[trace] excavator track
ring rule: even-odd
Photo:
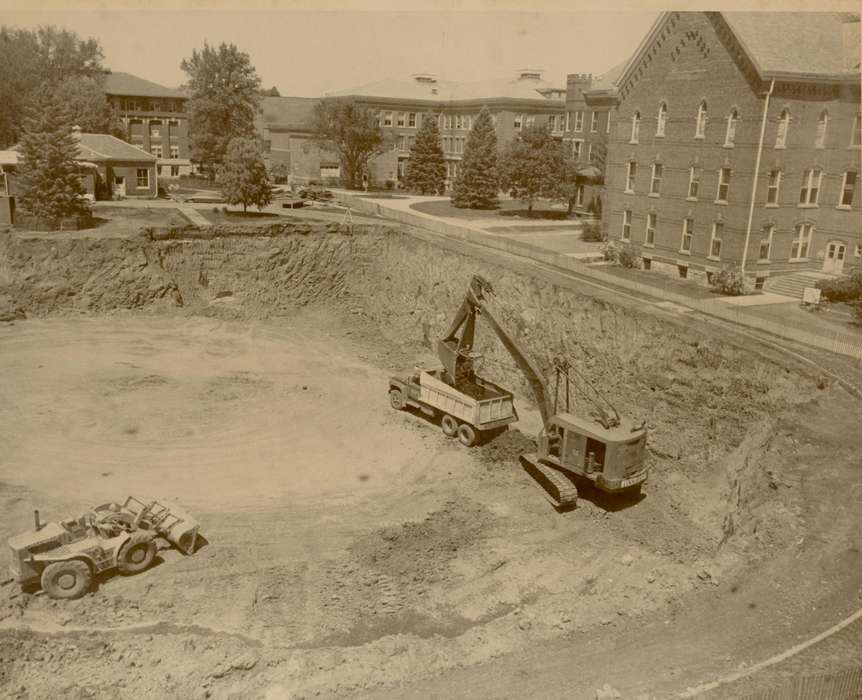
[[[539,460],[536,454],[521,454],[521,461],[524,468],[544,490],[546,497],[556,508],[561,510],[572,508],[577,504],[578,492],[574,483],[560,470]]]

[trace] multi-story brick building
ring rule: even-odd
[[[637,244],[647,266],[663,266],[685,277],[712,273],[727,265],[744,265],[745,273],[761,282],[771,274],[805,269],[837,272],[862,264],[862,210],[860,206],[860,97],[859,16],[845,13],[800,13],[666,12],[660,16],[616,81],[617,116],[610,135],[606,174],[607,196],[604,223],[610,236]]]
[[[179,90],[165,87],[130,74],[121,72],[113,72],[106,75],[105,92],[110,103],[117,109],[127,130],[127,139],[129,143],[156,156],[158,175],[163,179],[193,173],[189,150],[187,102],[188,95]]]

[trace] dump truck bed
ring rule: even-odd
[[[448,384],[441,379],[442,370],[420,371],[419,382],[419,401],[471,424],[481,430],[496,428],[518,420],[514,409],[512,393],[505,390],[494,383],[477,376],[474,381],[460,383],[457,388]]]

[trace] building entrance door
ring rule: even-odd
[[[114,180],[114,187],[113,191],[114,199],[125,199],[126,193],[125,176],[116,176]]]
[[[827,250],[823,266],[823,272],[835,274],[841,274],[843,270],[844,262],[846,255],[846,246],[843,242],[834,241],[828,243]]]

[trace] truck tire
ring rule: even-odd
[[[458,433],[458,422],[452,415],[444,414],[441,420],[441,429],[444,434],[449,437],[455,437]]]
[[[393,409],[398,410],[403,410],[405,406],[403,395],[401,391],[396,388],[392,388],[389,392],[390,404]]]
[[[156,555],[156,544],[151,534],[144,531],[135,531],[122,546],[117,556],[117,567],[122,574],[127,575],[138,573],[149,567]]]
[[[76,559],[49,564],[42,572],[41,581],[42,588],[51,598],[68,599],[80,598],[92,588],[93,575],[90,566],[84,561]]]
[[[476,445],[478,438],[477,431],[471,426],[467,424],[461,424],[457,432],[459,441],[465,446],[470,447]]]

